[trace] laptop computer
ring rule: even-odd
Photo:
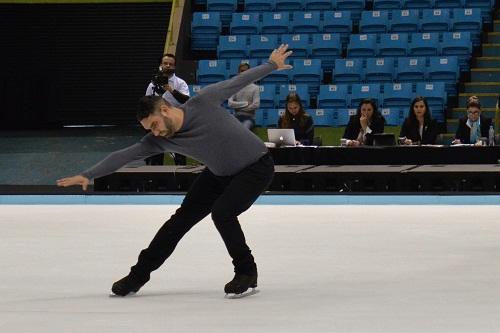
[[[273,143],[277,146],[295,146],[296,144],[294,130],[292,129],[274,129],[269,128],[267,131],[268,137],[268,141]]]

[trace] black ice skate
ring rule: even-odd
[[[259,292],[256,288],[257,286],[257,273],[250,275],[240,274],[236,273],[232,281],[226,284],[224,290],[226,294],[226,298],[240,298],[248,296],[255,294]],[[252,288],[252,290],[248,291],[249,288]]]
[[[125,277],[115,282],[112,287],[112,294],[109,296],[123,296],[132,295],[138,292],[141,287],[147,282],[149,281],[149,278],[145,279],[141,279],[136,277],[129,274]]]

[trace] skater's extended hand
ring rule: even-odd
[[[57,180],[57,185],[61,187],[66,187],[76,185],[81,185],[83,190],[86,191],[89,183],[89,179],[83,176],[79,175],[71,177],[70,177]]]
[[[281,70],[290,69],[294,67],[288,64],[285,64],[285,60],[292,54],[292,51],[287,51],[288,47],[288,44],[281,44],[279,48],[275,49],[271,54],[269,58],[269,60],[277,64],[278,67],[277,70]]]

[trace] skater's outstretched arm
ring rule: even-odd
[[[275,70],[283,70],[292,68],[290,64],[285,64],[285,60],[292,54],[292,51],[288,51],[288,44],[283,44],[272,52],[269,58],[269,62],[253,68],[237,75],[230,79],[216,83],[201,89],[199,93],[195,98],[200,99],[205,99],[209,102],[219,105],[246,86],[263,78]]]
[[[57,180],[57,186],[66,187],[76,185],[81,185],[83,190],[86,190],[91,179],[104,176],[117,170],[130,162],[143,159],[150,156],[163,152],[159,147],[151,143],[150,135],[146,135],[141,141],[129,147],[112,153],[95,165],[78,175]]]

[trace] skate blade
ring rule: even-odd
[[[260,290],[258,289],[253,288],[252,290],[247,290],[246,292],[239,294],[226,294],[225,297],[227,299],[238,299],[254,295],[260,292]]]
[[[132,297],[136,295],[136,293],[134,292],[132,292],[124,296],[119,295],[115,294],[112,291],[109,295],[110,298],[119,298]]]

